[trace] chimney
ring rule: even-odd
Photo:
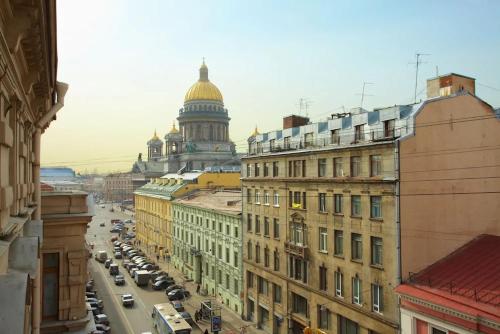
[[[309,122],[309,118],[301,116],[295,115],[291,115],[283,118],[283,129],[286,129],[300,126],[307,125]]]
[[[433,78],[427,80],[427,98],[431,98],[447,96],[463,92],[467,92],[475,96],[475,79],[473,78],[453,73]]]

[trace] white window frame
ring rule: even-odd
[[[340,271],[335,271],[335,275],[334,279],[335,283],[335,295],[338,297],[343,298],[343,273]]]
[[[318,210],[323,213],[327,212],[326,194],[327,193],[319,193],[318,196]]]
[[[264,191],[264,205],[268,205],[270,204],[269,201],[269,193],[266,189],[266,191]]]
[[[278,191],[274,191],[273,198],[273,206],[275,207],[279,207],[279,193]]]
[[[358,305],[362,305],[362,284],[361,280],[357,277],[353,277],[352,280],[352,299],[353,303]],[[357,289],[354,288],[357,287]],[[356,293],[357,290],[357,295]]]
[[[255,193],[255,204],[261,204],[260,201],[260,190],[256,190]]]
[[[383,308],[383,291],[382,287],[378,284],[372,284],[372,310],[377,313],[382,314]]]
[[[327,253],[328,251],[327,246],[328,248],[328,232],[327,228],[321,227],[319,227],[319,251],[323,253]]]

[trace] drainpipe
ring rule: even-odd
[[[400,213],[401,209],[400,207],[401,203],[400,186],[400,168],[401,170],[400,161],[400,140],[396,140],[396,145],[395,149],[396,161],[395,160],[396,166],[396,203],[395,207],[396,211],[396,245],[397,257],[396,255],[397,263],[397,285],[400,285],[402,282],[402,267],[401,244],[401,220]],[[401,309],[402,308],[398,307],[399,319],[399,328],[398,332],[401,333]],[[398,296],[398,306],[400,306],[400,299]]]
[[[33,166],[34,182],[35,186],[34,193],[34,199],[37,205],[34,214],[34,220],[41,220],[41,194],[40,177],[41,135],[42,131],[64,105],[64,97],[67,91],[68,87],[67,83],[57,82],[56,81],[57,103],[37,122],[34,137],[34,145],[35,157]],[[33,334],[40,334],[41,314],[41,261],[38,257],[37,264],[37,276],[32,280],[33,288],[32,329]]]

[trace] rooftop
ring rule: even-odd
[[[481,235],[449,255],[416,274],[411,274],[409,281],[397,288],[398,293],[426,300],[436,304],[455,309],[467,314],[480,315],[500,321],[500,236],[488,235]]]
[[[206,209],[210,209],[226,213],[235,214],[239,214],[242,208],[241,195],[241,190],[223,190],[219,191],[209,190],[201,190],[174,201],[175,203],[188,205]]]

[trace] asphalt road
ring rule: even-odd
[[[150,285],[146,288],[138,287],[125,269],[121,266],[122,260],[112,260],[120,265],[120,273],[124,275],[126,283],[122,286],[116,286],[111,275],[104,265],[91,258],[89,268],[96,283],[96,288],[99,298],[103,300],[104,306],[104,313],[108,315],[110,322],[110,326],[113,333],[124,333],[139,334],[143,332],[151,331],[152,324],[151,315],[152,308],[154,304],[169,302],[164,290],[156,291],[152,290]],[[110,240],[113,235],[117,235],[109,232],[111,228],[111,219],[130,219],[129,215],[117,211],[113,212],[109,211],[110,205],[108,204],[104,209],[99,206],[96,209],[96,213],[87,231],[87,241],[94,244],[93,254],[100,250],[104,250],[108,252],[108,257],[112,256],[112,244]],[[131,293],[135,301],[134,306],[130,308],[126,308],[121,305],[121,294]],[[193,333],[200,332],[198,328],[193,328]],[[104,227],[99,226],[102,222],[106,223]]]

